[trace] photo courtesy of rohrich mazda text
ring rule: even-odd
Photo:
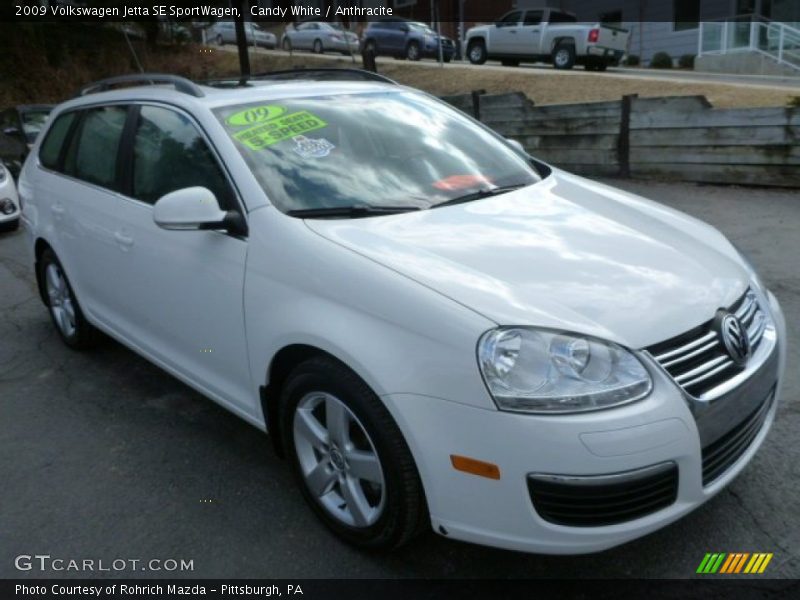
[[[42,301],[65,345],[84,350],[103,331],[250,423],[267,431],[290,465],[306,500],[324,524],[349,543],[372,549],[395,548],[425,530],[474,543],[536,553],[571,554],[603,550],[654,531],[693,511],[732,481],[758,451],[774,420],[785,356],[785,324],[778,302],[746,259],[714,228],[675,210],[545,164],[478,122],[427,94],[368,73],[337,81],[320,81],[311,70],[288,81],[268,78],[235,88],[203,86],[175,76],[142,75],[86,87],[78,97],[56,106],[22,170],[18,185],[27,242]]]

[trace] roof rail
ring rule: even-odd
[[[77,92],[76,96],[82,96],[93,93],[96,93],[108,90],[115,86],[125,84],[155,85],[162,84],[172,84],[177,91],[196,97],[202,97],[205,95],[198,85],[187,79],[179,76],[169,74],[147,73],[135,74],[118,76],[101,80],[87,85],[83,87]]]
[[[254,75],[253,79],[261,80],[268,79],[281,80],[304,79],[313,79],[318,81],[337,80],[366,81],[372,81],[392,84],[396,85],[396,81],[374,72],[355,68],[296,68],[289,70],[272,71]]]
[[[301,80],[301,79],[319,81],[372,81],[396,85],[396,82],[389,78],[374,72],[352,68],[305,68],[299,67],[294,69],[265,72],[253,75],[244,79],[233,78],[229,79],[216,79],[205,82],[206,85],[217,87],[247,87],[250,81],[278,81]]]

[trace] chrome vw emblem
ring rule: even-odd
[[[719,322],[719,335],[722,343],[729,355],[736,365],[743,366],[749,360],[752,350],[748,333],[737,316],[731,313],[725,313]]]

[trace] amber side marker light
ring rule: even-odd
[[[467,457],[456,455],[450,455],[451,461],[453,467],[457,470],[471,474],[496,480],[500,480],[500,470],[497,465]]]

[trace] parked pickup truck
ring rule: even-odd
[[[604,71],[609,64],[617,64],[627,49],[629,37],[627,30],[604,24],[578,23],[573,14],[544,8],[546,9],[514,10],[504,15],[493,24],[476,26],[466,32],[467,56],[472,64],[482,64],[488,59],[500,59],[505,66],[517,66],[521,60],[550,62],[558,69],[570,69],[576,64],[583,64],[589,70]]]

